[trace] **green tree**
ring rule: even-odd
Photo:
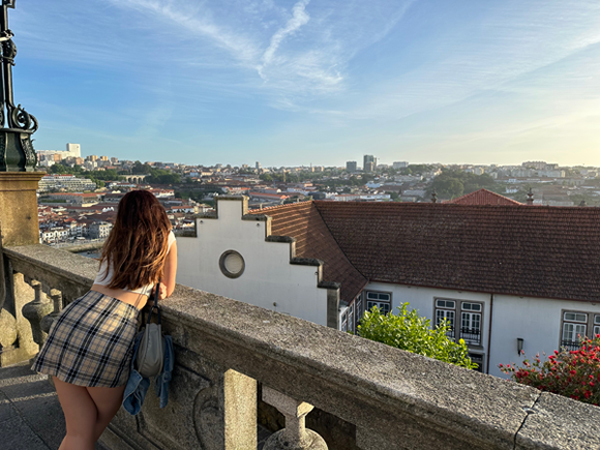
[[[181,182],[181,176],[168,170],[162,169],[150,169],[150,176],[145,178],[145,181],[150,184],[176,184]]]
[[[382,314],[376,306],[370,311],[365,312],[358,327],[358,334],[362,337],[376,341],[404,350],[470,369],[476,369],[478,364],[472,363],[468,355],[468,348],[462,339],[457,343],[448,338],[449,326],[445,323],[431,329],[431,321],[418,315],[416,310],[407,311],[409,303],[404,303],[398,309],[398,314]]]

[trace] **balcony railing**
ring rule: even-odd
[[[460,336],[467,344],[474,345],[480,345],[481,341],[481,330],[476,328],[460,328]]]
[[[581,346],[581,345],[580,341],[562,340],[561,343],[561,347],[563,347],[570,351],[578,350]]]
[[[141,413],[134,417],[120,410],[101,439],[109,448],[136,449],[143,448],[229,450],[255,449],[257,444],[257,421],[270,421],[256,411],[268,404],[279,410],[285,418],[285,428],[269,439],[280,439],[278,448],[311,448],[382,450],[395,449],[429,450],[434,448],[483,450],[534,449],[588,449],[598,447],[597,425],[600,421],[600,409],[514,383],[460,368],[278,313],[183,286],[177,286],[174,295],[164,302],[163,328],[173,336],[176,347],[176,362],[167,409],[160,409],[151,389]],[[7,297],[18,304],[30,302],[25,308],[57,313],[61,307],[86,292],[96,274],[97,262],[68,252],[40,245],[4,248],[5,266],[9,280]],[[35,340],[41,342],[52,316],[40,326],[31,314]],[[317,433],[328,443],[310,447],[307,442],[320,442]],[[316,432],[304,431],[304,418],[308,413],[307,422]]]

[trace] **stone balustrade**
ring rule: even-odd
[[[131,416],[121,409],[101,439],[106,445],[114,450],[170,449],[243,450],[257,448],[257,406],[260,398],[284,414],[286,429],[273,435],[265,445],[267,449],[352,448],[368,450],[407,449],[416,450],[585,449],[600,448],[600,408],[398,350],[381,344],[237,301],[178,285],[173,296],[163,302],[163,329],[172,335],[176,346],[176,363],[167,407],[161,410],[151,387],[140,415]],[[60,308],[87,291],[96,273],[97,261],[38,244],[4,248],[6,270],[13,281],[6,286],[16,304],[38,302],[28,307],[57,313]],[[323,428],[342,426],[352,442],[341,445],[328,434],[307,430],[304,425],[314,413],[318,417],[335,417],[336,422],[329,421]],[[39,289],[38,297],[32,289],[16,288],[22,281]],[[35,322],[41,314],[27,313]],[[53,298],[44,300],[42,294]]]

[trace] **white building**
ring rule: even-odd
[[[41,160],[48,159],[47,157],[59,155],[61,160],[70,157],[81,157],[81,148],[80,144],[66,143],[66,150],[37,150],[36,153],[38,155],[38,159]]]
[[[596,208],[569,208],[442,204],[335,202],[320,201],[299,203],[247,212],[245,199],[218,197],[217,212],[212,218],[197,218],[197,237],[181,237],[179,281],[184,284],[344,330],[354,330],[364,310],[377,306],[385,312],[393,311],[404,302],[435,323],[444,318],[453,324],[452,338],[468,343],[472,359],[479,364],[482,371],[502,377],[497,365],[522,361],[517,349],[522,348],[529,359],[539,352],[549,354],[561,346],[578,347],[577,335],[591,336],[600,332],[600,211]]]
[[[40,192],[46,192],[52,190],[65,189],[69,191],[76,191],[80,192],[87,191],[92,191],[96,189],[96,183],[86,178],[79,178],[72,175],[60,175],[46,175],[40,180],[38,190]]]

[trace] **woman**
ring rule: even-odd
[[[53,324],[44,345],[35,359],[32,369],[52,376],[65,417],[67,432],[59,450],[93,450],[94,445],[121,405],[125,386],[129,377],[134,339],[137,333],[139,313],[146,303],[153,288],[160,278],[159,300],[170,296],[175,288],[177,264],[177,249],[170,222],[163,207],[151,192],[141,190],[128,192],[120,201],[115,224],[104,246],[98,274],[90,291],[66,306]]]

